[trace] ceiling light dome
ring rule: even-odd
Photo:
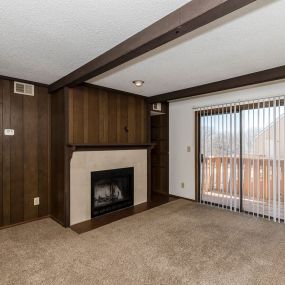
[[[143,80],[134,80],[133,83],[135,86],[139,87],[143,86],[144,82]]]

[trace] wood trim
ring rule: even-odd
[[[152,177],[151,172],[151,150],[149,147],[147,150],[147,202],[151,202],[151,181]]]
[[[72,151],[70,147],[65,146],[64,149],[64,213],[65,211],[64,220],[65,220],[64,224],[65,228],[70,226],[70,162],[72,155]],[[69,108],[69,88],[65,87],[64,90],[64,94],[65,122],[65,143],[67,143],[69,138],[69,132],[68,128],[69,122],[69,112],[68,114]]]
[[[151,182],[152,184],[151,166],[151,150],[153,147],[150,149],[148,149],[147,156],[147,201],[150,202],[151,202],[152,198],[151,195],[152,191],[152,187]],[[146,137],[148,142],[152,141],[151,140],[151,123],[150,110],[150,106],[151,105],[147,104],[146,109],[147,109],[146,120]]]
[[[169,103],[166,103],[166,108],[167,124],[167,151],[168,149],[167,161],[167,190],[169,195],[169,174],[170,176],[169,169],[169,160],[170,146],[169,129],[170,124],[169,109]]]
[[[172,197],[172,195],[170,195],[170,194],[158,191],[151,191],[152,194],[165,196],[166,197]]]
[[[170,197],[178,199],[181,199],[193,202],[198,202],[196,200],[188,198],[177,196],[178,195],[169,194],[169,198]]]
[[[50,215],[46,215],[46,216],[39,217],[30,219],[20,222],[12,224],[7,225],[0,227],[0,230],[2,230],[13,227],[21,225],[32,222],[37,221],[44,219],[51,218]]]
[[[56,222],[57,223],[64,227],[66,227],[66,225],[61,221],[54,216],[52,215],[50,215],[49,218],[50,218]]]
[[[75,86],[116,67],[154,49],[159,47],[169,42],[216,20],[247,5],[257,0],[193,0],[166,16],[108,51],[55,82],[49,86],[49,91],[53,92],[65,86]]]
[[[282,79],[285,79],[285,65],[265,70],[240,76],[220,81],[210,83],[189,88],[179,90],[154,96],[150,97],[147,99],[149,103],[163,102],[168,101],[186,98],[222,91],[258,84],[274,81]]]
[[[64,89],[61,89],[51,95],[51,169],[50,206],[50,214],[59,221],[65,226],[66,219],[66,210],[68,206],[68,202],[66,202],[66,191],[69,191],[68,186],[66,186],[68,175],[69,167],[66,171],[67,164],[67,160],[68,156],[67,151],[68,148],[66,139],[68,134],[67,131],[68,125],[66,125],[67,114],[66,114],[68,106],[64,106],[67,102]]]
[[[195,201],[200,202],[200,112],[195,112]]]
[[[43,87],[47,87],[46,88],[50,85],[46,84],[33,81],[31,81],[23,79],[16,78],[2,75],[0,75],[0,79],[11,81],[15,81],[19,82],[26,83],[39,86]]]
[[[123,145],[117,144],[119,145],[74,145],[69,148],[70,150],[70,156],[72,157],[73,152],[78,151],[101,151],[120,150],[141,149],[147,149],[149,152],[154,146],[154,144],[146,145],[141,145],[137,144],[131,145]]]
[[[126,147],[130,148],[135,147],[151,147],[155,144],[151,143],[148,143],[144,144],[68,144],[68,146],[78,148],[82,147],[101,148],[109,148],[122,147]]]
[[[162,109],[163,109],[165,113],[161,115],[159,115],[162,119],[164,115],[165,116],[166,126],[164,127],[166,131],[166,139],[164,142],[166,145],[166,150],[165,150],[167,155],[166,156],[166,162],[164,166],[166,169],[166,187],[167,195],[169,195],[169,150],[170,152],[169,147],[169,105],[167,101],[165,104],[164,102]],[[156,142],[154,143],[158,143],[160,142]]]
[[[49,113],[48,122],[48,134],[49,138],[48,151],[48,182],[47,180],[48,186],[48,212],[50,215],[51,211],[51,137],[52,133],[51,126],[51,98],[49,95],[48,108],[48,115]]]

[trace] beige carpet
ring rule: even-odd
[[[110,284],[217,284],[285,284],[285,225],[272,223],[265,220],[232,213],[207,206],[203,206],[183,200],[178,200],[81,235],[77,235],[69,229],[64,229],[52,220],[47,219],[0,231],[0,284],[6,284]]]

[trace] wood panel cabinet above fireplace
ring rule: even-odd
[[[87,85],[69,89],[69,100],[68,107],[69,119],[68,144],[142,144],[148,142],[147,123],[147,105],[144,97],[126,94],[122,92],[110,90],[93,86]]]

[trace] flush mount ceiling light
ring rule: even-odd
[[[132,82],[136,87],[140,87],[143,86],[144,82],[143,80],[135,80]]]

